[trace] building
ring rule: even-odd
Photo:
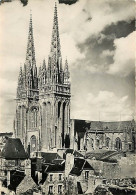
[[[55,3],[52,35],[51,42],[51,46],[47,67],[44,59],[43,62],[42,67],[39,68],[39,72],[37,73],[33,33],[32,21],[32,17],[31,15],[30,20],[26,58],[23,70],[21,66],[18,81],[16,104],[15,131],[15,137],[20,138],[26,150],[30,153],[36,151],[53,150],[70,148],[75,150],[90,151],[99,149],[131,151],[135,150],[136,145],[135,138],[136,140],[135,122],[134,120],[130,121],[109,122],[97,121],[89,121],[73,119],[70,119],[70,99],[71,95],[70,91],[71,85],[69,80],[70,76],[67,59],[63,69],[60,43],[57,11],[57,7]]]
[[[58,22],[57,11],[57,6],[55,5],[53,25],[50,54],[48,60],[48,68],[44,59],[43,61],[42,67],[39,68],[39,72],[37,74],[37,69],[35,55],[35,51],[33,33],[32,20],[32,16],[30,17],[30,21],[28,38],[26,58],[23,70],[21,66],[18,81],[17,94],[16,103],[15,131],[15,137],[20,138],[26,149],[30,150],[30,152],[37,151],[44,149],[48,149],[70,147],[70,95],[70,84],[69,80],[70,74],[68,68],[68,62],[66,58],[64,69],[62,65],[62,60],[60,43]]]
[[[28,157],[21,142],[19,138],[7,138],[6,141],[6,143],[1,153],[0,154],[0,180],[4,186],[11,190],[15,191],[18,185],[23,179],[25,175],[25,159],[29,158]]]
[[[83,150],[90,151],[104,149],[108,150],[127,151],[134,151],[136,147],[135,144],[135,139],[136,133],[134,128],[135,126],[135,122],[134,120],[130,121],[108,122],[98,121],[89,121],[72,119],[71,122],[71,131],[73,134],[73,139],[74,137],[73,144],[73,148],[76,150]]]

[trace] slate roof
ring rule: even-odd
[[[4,158],[8,160],[13,160],[20,159],[24,160],[22,159],[27,159],[28,157],[21,142],[19,138],[7,138],[6,143],[0,155],[0,157]]]
[[[70,153],[74,155],[75,159],[77,157],[79,157],[83,158],[84,156],[79,152],[75,150],[71,149],[67,149],[64,154],[63,157],[65,160],[66,158],[66,154]]]
[[[64,160],[62,164],[53,164],[49,165],[47,169],[46,170],[47,174],[49,172],[61,172],[65,170],[65,163]]]
[[[10,174],[11,174],[10,177],[10,185],[7,187],[10,189],[16,191],[16,189],[20,183],[21,183],[25,176],[25,173],[21,171],[16,171],[18,170],[14,171],[11,171]]]
[[[91,121],[91,125],[90,130],[108,130],[106,131],[111,130],[111,131],[114,130],[119,130],[117,131],[121,130],[125,130],[125,128],[129,128],[133,126],[133,122],[131,121],[123,121],[111,122],[95,121]]]
[[[41,152],[41,157],[43,158],[43,162],[45,163],[49,163],[50,164],[51,162],[52,164],[55,159],[63,159],[57,154],[59,153],[45,152]],[[36,152],[36,156],[38,156],[38,152]]]
[[[13,132],[4,132],[6,133],[2,132],[1,131],[0,136],[12,136],[13,134]]]
[[[61,164],[66,160],[62,159],[56,159],[52,161],[54,165],[55,164],[58,165],[56,164]]]
[[[123,156],[124,156],[124,153],[120,151],[121,152],[117,151],[105,150],[97,150],[93,151],[86,153],[86,157],[87,159],[91,159],[95,158],[96,160],[100,160],[106,162],[117,162],[116,156],[119,154]]]
[[[126,130],[124,129],[134,127],[135,123],[135,121],[134,120],[128,121],[117,121],[113,122],[97,121],[90,121],[74,119],[73,118],[74,122],[74,126],[75,132],[77,132],[79,137],[81,138],[83,137],[85,132],[88,131],[94,131],[92,130],[97,131],[95,130],[100,131],[112,131],[114,130],[119,131]]]
[[[75,158],[74,161],[74,165],[70,173],[72,175],[80,176],[82,171],[85,170],[94,170],[92,166],[84,159],[79,158]]]

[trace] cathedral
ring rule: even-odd
[[[101,149],[130,151],[134,151],[136,147],[136,128],[134,120],[130,121],[105,122],[99,121],[89,121],[73,119],[70,119],[70,104],[71,92],[70,75],[67,58],[64,63],[66,64],[62,65],[61,47],[60,43],[57,10],[57,6],[55,3],[52,34],[50,51],[48,59],[48,66],[44,59],[39,71],[37,71],[33,33],[32,16],[30,18],[29,30],[27,47],[26,58],[23,69],[21,66],[19,73],[16,102],[16,113],[14,125],[14,129],[15,137],[20,138],[26,150],[30,152],[47,150],[71,148],[75,150],[90,151]]]
[[[37,69],[35,55],[35,51],[33,33],[32,16],[30,16],[29,32],[28,37],[27,49],[25,62],[23,68],[21,67],[19,73],[17,91],[16,104],[15,131],[15,137],[20,138],[26,150],[28,150],[31,152],[35,151],[39,151],[45,149],[49,150],[55,148],[70,148],[70,96],[71,98],[70,89],[70,84],[69,80],[70,76],[67,59],[65,60],[65,64],[63,67],[62,63],[61,48],[60,43],[58,22],[57,9],[57,5],[55,4],[53,24],[51,43],[51,47],[48,59],[48,67],[44,59],[41,67],[39,67],[39,72]]]

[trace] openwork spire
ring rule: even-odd
[[[28,40],[27,47],[26,58],[26,62],[30,64],[30,66],[35,66],[36,65],[35,56],[34,40],[33,36],[33,32],[32,19],[32,14],[30,14],[30,18],[29,29]]]
[[[59,57],[61,57],[60,45],[59,30],[58,23],[57,8],[57,4],[55,3],[54,13],[53,28],[52,33],[51,48],[51,55],[52,57],[55,53],[58,61]]]

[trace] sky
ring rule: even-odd
[[[71,118],[89,120],[113,121],[130,120],[134,118],[135,84],[134,80],[135,76],[134,65],[135,67],[135,43],[136,35],[134,31],[134,10],[134,1],[128,0],[79,0],[75,3],[70,5],[61,3],[57,5],[58,9],[58,15],[61,49],[63,64],[67,56],[71,77]],[[34,33],[34,39],[37,67],[39,67],[45,57],[47,64],[48,58],[50,48],[53,20],[54,8],[55,0],[29,0],[27,6],[23,6],[18,0],[14,0],[10,3],[4,3],[0,5],[0,92],[0,132],[8,132],[13,130],[13,122],[15,115],[16,105],[15,101],[18,76],[20,66],[24,64],[25,60],[30,14],[30,9],[32,13]]]

